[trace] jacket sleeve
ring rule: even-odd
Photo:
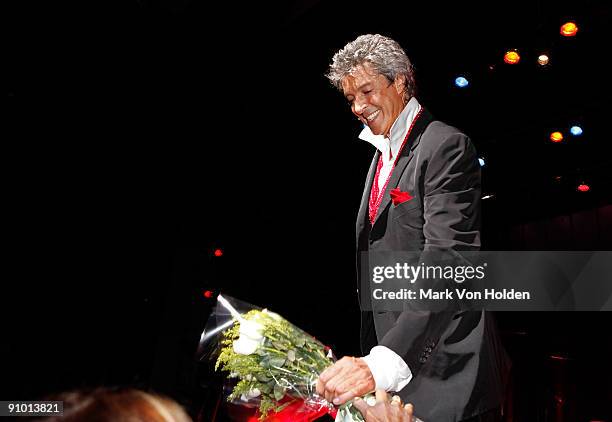
[[[455,262],[463,258],[457,251],[466,250],[478,250],[480,246],[480,170],[475,149],[467,136],[460,133],[454,133],[445,137],[428,155],[423,183],[424,200],[423,207],[425,244],[418,264],[435,265],[441,258]],[[457,302],[449,301],[442,310],[412,309],[407,308],[397,316],[394,324],[378,344],[389,348],[402,357],[415,377],[434,349],[455,315],[462,310]]]

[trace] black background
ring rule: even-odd
[[[611,192],[608,120],[608,73],[605,41],[610,22],[610,6],[598,1],[502,1],[494,4],[418,2],[299,1],[278,5],[143,0],[118,2],[44,3],[8,3],[7,66],[8,129],[3,154],[6,172],[7,274],[3,281],[3,398],[36,398],[53,391],[98,385],[134,385],[167,392],[193,408],[199,401],[192,356],[211,303],[201,296],[202,289],[220,290],[257,305],[270,307],[333,347],[338,355],[358,354],[357,304],[354,295],[354,222],[372,149],[356,139],[360,127],[343,100],[323,76],[334,52],[361,33],[382,33],[400,41],[416,67],[420,101],[437,117],[468,133],[487,162],[483,172],[484,193],[496,195],[483,203],[483,246],[489,249],[562,249],[549,234],[548,241],[509,243],[513,227],[593,211],[598,217],[588,241],[563,243],[565,249],[610,250]],[[570,391],[579,415],[600,418],[609,396],[609,316],[605,314],[515,314],[498,315],[508,347],[538,399],[525,405],[534,415],[549,404],[554,376],[541,369],[552,353],[569,357],[573,375],[560,384]],[[576,38],[561,38],[559,26],[571,18],[581,27]],[[503,52],[518,47],[523,60],[516,67],[503,64]],[[457,75],[467,75],[472,85],[461,91],[452,84]],[[567,141],[553,145],[547,138],[552,130],[564,131]],[[534,63],[541,50],[551,54],[551,65],[543,68]],[[584,136],[572,139],[567,130],[575,122],[584,126]],[[590,183],[591,192],[577,193],[577,183]],[[223,257],[213,258],[212,250],[223,248]],[[563,224],[560,230],[581,231]]]

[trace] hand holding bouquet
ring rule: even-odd
[[[328,412],[335,413],[333,405],[317,395],[315,389],[318,376],[335,361],[330,349],[316,339],[290,323],[279,315],[265,309],[261,310],[254,308],[242,313],[238,312],[228,300],[220,295],[218,299],[217,309],[202,336],[201,347],[215,335],[221,333],[216,343],[219,347],[215,368],[228,372],[230,378],[237,378],[237,383],[227,399],[231,401],[259,399],[260,420],[264,420],[270,412],[279,412],[289,406],[294,406],[296,402],[302,402],[298,412],[316,413],[320,416]],[[363,417],[350,401],[338,409],[338,418],[345,420],[364,421]]]

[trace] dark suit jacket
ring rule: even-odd
[[[480,169],[475,149],[467,136],[457,129],[436,120],[424,109],[416,121],[392,174],[373,225],[368,220],[368,201],[379,155],[375,154],[368,174],[357,222],[358,277],[361,277],[360,262],[364,251],[420,251],[422,256],[433,250],[478,250],[480,246]],[[402,357],[412,371],[413,379],[399,394],[404,401],[415,404],[415,414],[426,422],[460,421],[500,405],[502,401],[504,380],[508,365],[507,357],[501,346],[490,314],[483,311],[465,311],[452,307],[440,312],[405,309],[401,312],[367,311],[368,306],[361,302],[362,312],[361,342],[364,355],[376,344],[388,347]],[[412,195],[413,199],[396,206],[392,203],[389,192],[396,187]]]

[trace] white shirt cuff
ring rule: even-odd
[[[374,346],[368,355],[363,357],[373,376],[376,384],[376,389],[383,389],[386,391],[400,391],[409,383],[412,378],[412,372],[402,358],[390,349],[384,346]]]

